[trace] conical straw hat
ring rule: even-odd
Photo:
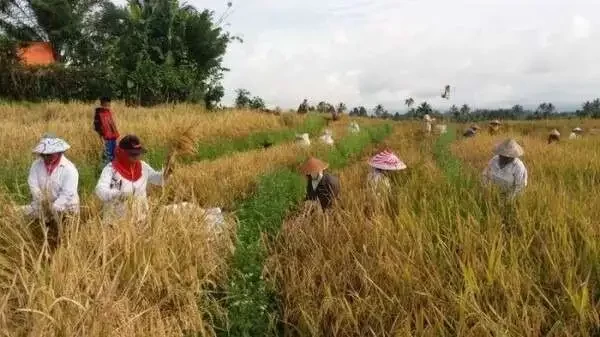
[[[582,132],[583,130],[582,128],[578,127],[575,128],[571,131],[576,132]]]
[[[560,133],[557,129],[553,129],[550,133],[550,135],[551,135],[555,136],[560,137],[561,134]]]
[[[381,152],[376,155],[370,159],[369,164],[371,167],[383,170],[403,170],[407,168],[406,164],[399,159],[395,154],[391,152],[386,150],[386,151]]]
[[[474,124],[470,127],[470,128],[474,130],[480,130],[480,127],[478,125]]]
[[[322,171],[328,168],[328,164],[316,158],[312,157],[311,157],[300,167],[300,171],[305,175],[309,175],[312,173],[317,173]]]
[[[38,154],[48,154],[61,153],[66,151],[70,149],[70,145],[65,141],[59,138],[52,134],[44,134],[37,145],[33,148],[32,152]]]
[[[513,139],[508,139],[497,145],[494,150],[494,154],[506,157],[515,158],[521,157],[524,153],[523,148]]]
[[[502,123],[498,120],[497,119],[492,121],[489,123],[492,125],[501,125]]]

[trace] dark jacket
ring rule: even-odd
[[[316,189],[313,189],[311,180],[309,177],[307,184],[307,191],[306,200],[319,200],[320,203],[323,209],[327,209],[332,207],[335,201],[339,196],[340,190],[340,186],[338,178],[334,176],[328,174],[324,174]]]

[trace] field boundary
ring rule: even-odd
[[[458,187],[468,188],[473,186],[474,180],[472,176],[472,172],[468,172],[468,175],[464,167],[462,161],[455,156],[450,149],[450,145],[457,139],[456,132],[454,127],[450,127],[447,132],[438,137],[434,144],[433,151],[433,156],[439,168],[441,168],[449,183]]]
[[[296,133],[309,133],[310,136],[315,136],[326,126],[326,119],[322,116],[313,114],[306,117],[302,124],[296,127],[286,128],[269,131],[258,131],[242,137],[234,138],[217,138],[217,140],[208,142],[200,142],[197,147],[198,149],[198,154],[192,158],[192,161],[213,160],[226,155],[262,148],[267,143],[272,146],[294,141]]]
[[[239,221],[237,233],[236,248],[232,261],[232,268],[227,300],[228,318],[228,326],[223,332],[222,336],[261,336],[276,335],[279,314],[276,295],[263,278],[262,272],[267,253],[262,241],[263,235],[271,236],[277,234],[287,214],[295,210],[304,197],[305,179],[289,168],[285,168],[260,177],[256,193],[240,204],[238,216]],[[393,127],[388,123],[375,126],[364,127],[362,132],[344,137],[324,156],[330,164],[330,169],[339,169],[349,164],[351,160],[364,151],[369,145],[379,143],[391,133]]]

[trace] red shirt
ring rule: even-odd
[[[94,125],[96,130],[99,134],[102,137],[106,140],[115,140],[119,138],[119,134],[113,119],[110,109],[100,107],[96,109],[94,121]]]

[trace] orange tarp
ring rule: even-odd
[[[18,55],[20,59],[22,64],[30,66],[43,66],[52,64],[56,62],[51,44],[47,42],[35,42],[24,44],[18,48]]]

